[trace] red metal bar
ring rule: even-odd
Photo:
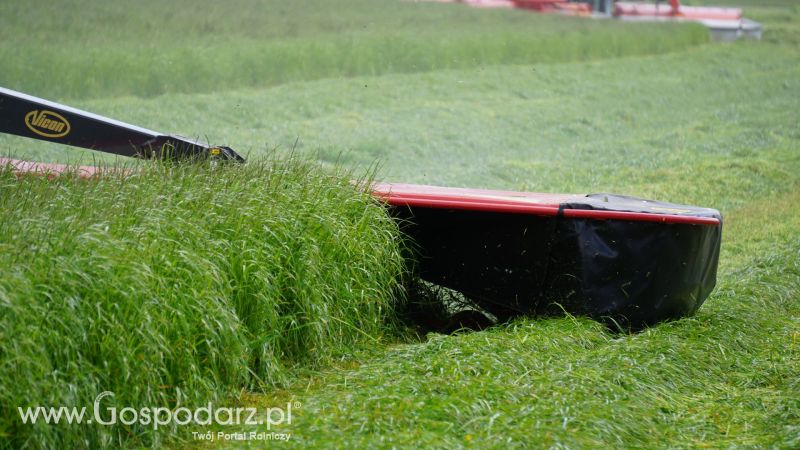
[[[672,224],[719,225],[719,220],[715,218],[688,216],[673,214],[577,209],[561,209],[561,203],[579,200],[585,196],[574,194],[556,194],[466,189],[404,184],[376,183],[373,189],[374,196],[390,205],[440,209],[450,209],[502,213],[525,214],[543,216],[555,216],[560,213],[567,218],[606,220],[618,220],[665,223]],[[104,168],[89,166],[69,166],[61,164],[40,163],[4,158],[0,158],[0,166],[11,166],[15,174],[54,177],[67,173],[75,173],[82,178],[92,178],[105,174],[119,172],[128,173],[124,169]]]

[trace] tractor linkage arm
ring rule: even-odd
[[[201,141],[175,135],[168,135],[125,123],[5,88],[0,87],[0,133],[4,133],[130,157],[153,159],[191,160],[196,159],[202,160],[231,161],[243,163],[245,159],[229,147],[221,146],[213,146]]]

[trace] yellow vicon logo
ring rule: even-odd
[[[25,119],[25,124],[30,130],[39,135],[50,138],[57,138],[65,136],[70,132],[71,128],[69,123],[64,117],[57,113],[45,110],[35,110],[26,114]]]

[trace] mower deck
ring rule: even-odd
[[[402,230],[416,245],[419,276],[427,281],[458,291],[499,318],[569,312],[609,320],[635,328],[691,314],[700,306],[715,285],[721,237],[721,215],[715,210],[607,194],[578,195],[529,193],[448,188],[400,184],[377,184],[373,194],[388,204],[391,214],[398,219]]]

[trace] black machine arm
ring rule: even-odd
[[[8,89],[0,87],[0,132],[125,156],[141,158],[172,159],[200,159],[225,160],[244,162],[244,158],[228,147],[220,146],[212,146],[204,142],[174,135],[167,135],[139,127]]]

